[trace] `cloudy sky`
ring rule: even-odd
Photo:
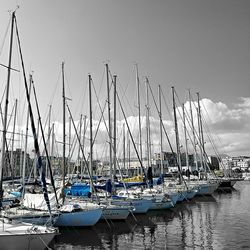
[[[145,75],[148,79],[157,100],[157,85],[161,85],[163,95],[162,99],[163,115],[169,134],[173,133],[171,86],[174,86],[177,94],[177,106],[185,103],[188,108],[188,98],[187,89],[191,90],[193,98],[196,102],[196,92],[199,92],[202,100],[202,111],[209,131],[217,145],[219,152],[231,155],[250,155],[250,16],[250,0],[136,0],[104,0],[76,0],[72,1],[60,0],[0,0],[0,63],[8,65],[8,58],[10,10],[18,9],[16,13],[18,26],[27,74],[32,73],[40,106],[43,121],[47,120],[49,105],[52,105],[52,121],[56,123],[59,132],[62,120],[61,102],[61,62],[65,61],[66,96],[71,99],[69,104],[75,120],[79,120],[80,114],[88,115],[88,74],[91,74],[97,97],[93,97],[94,120],[98,121],[100,116],[97,99],[103,107],[107,96],[104,63],[108,63],[112,74],[117,74],[117,88],[126,112],[126,116],[130,117],[131,124],[137,122],[138,115],[136,93],[135,63],[138,64],[140,80],[142,115],[145,116]],[[9,114],[12,110],[16,97],[19,101],[18,124],[21,128],[25,123],[25,109],[21,101],[25,99],[21,74],[13,72],[11,84]],[[158,119],[152,96],[149,97],[153,144],[159,145]],[[6,77],[6,69],[0,66],[1,100],[3,100]],[[17,43],[14,42],[12,68],[21,69],[17,51]],[[123,117],[119,109],[117,117],[122,125]],[[210,150],[209,142],[206,138],[206,147]],[[137,126],[133,125],[135,131]]]

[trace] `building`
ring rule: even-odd
[[[3,177],[6,178],[13,176],[14,177],[18,177],[22,176],[23,170],[24,155],[25,157],[26,156],[25,160],[26,164],[25,169],[25,174],[30,173],[31,170],[33,165],[33,159],[31,159],[29,154],[27,152],[26,155],[25,155],[24,151],[19,148],[16,149],[16,150],[12,152],[10,151],[6,151],[5,156],[5,164],[3,168]]]

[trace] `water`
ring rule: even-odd
[[[178,204],[171,210],[159,211],[151,211],[144,215],[136,215],[137,222],[131,215],[126,221],[114,222],[108,226],[106,222],[100,222],[92,228],[84,229],[67,229],[61,230],[61,234],[57,237],[52,245],[52,249],[69,249],[73,250],[86,249],[124,249],[128,250],[137,249],[184,249],[188,250],[195,249],[217,249],[221,250],[236,249],[250,249],[250,182],[243,181],[235,184],[235,189],[228,193],[214,193],[213,196],[205,197],[196,197],[191,201]]]

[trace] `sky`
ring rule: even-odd
[[[250,16],[250,0],[138,0],[98,0],[76,0],[72,1],[60,0],[0,0],[0,64],[8,65],[9,29],[6,33],[10,17],[9,11],[18,8],[16,12],[17,22],[27,75],[32,73],[43,121],[48,119],[49,104],[52,106],[51,122],[56,122],[58,131],[61,131],[62,115],[62,83],[61,63],[65,63],[66,96],[72,100],[68,102],[75,120],[79,120],[80,114],[88,115],[88,74],[91,74],[97,95],[94,99],[93,118],[98,122],[100,115],[98,100],[103,107],[107,96],[105,73],[105,63],[109,64],[110,71],[117,76],[117,91],[121,98],[126,114],[135,130],[138,115],[136,93],[135,62],[139,69],[142,115],[145,115],[145,78],[147,76],[157,100],[157,87],[160,83],[164,96],[163,117],[170,134],[173,133],[171,86],[174,86],[177,94],[177,107],[184,103],[188,108],[188,88],[192,93],[193,99],[197,101],[196,92],[199,92],[202,102],[202,110],[207,124],[220,152],[230,155],[250,155]],[[20,100],[18,115],[18,126],[24,127],[25,121],[24,93],[21,73],[12,72],[9,111],[11,112],[15,98]],[[150,100],[150,114],[152,118],[152,131],[157,131],[158,117],[151,95]],[[14,41],[12,67],[21,71],[20,61],[17,51],[17,43]],[[4,67],[0,67],[1,103],[3,99],[7,73]],[[159,133],[152,132],[153,144],[159,145]],[[123,117],[121,111],[117,111],[117,119],[122,124]],[[212,149],[206,141],[208,150]],[[97,149],[99,156],[101,150]]]

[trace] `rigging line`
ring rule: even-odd
[[[99,204],[99,198],[96,192],[96,191],[95,187],[94,189],[93,176],[91,176],[91,173],[89,168],[88,163],[83,150],[81,143],[81,141],[78,134],[75,124],[73,119],[72,114],[70,110],[67,102],[66,101],[66,106],[67,108],[72,121],[73,127],[75,131],[75,133],[77,137],[78,143],[79,141],[80,148],[82,152],[82,155],[84,159],[84,162],[86,166],[86,168],[88,172],[88,174],[90,178],[90,182],[95,195],[98,201]]]
[[[203,124],[205,124],[206,134],[208,137],[214,150],[215,150],[215,145],[213,142],[213,145],[211,139],[208,134],[209,133],[212,135],[210,131],[205,118],[204,115],[201,114],[201,119]],[[202,102],[203,108],[205,108],[204,104]]]
[[[57,206],[58,204],[58,199],[55,186],[53,175],[52,171],[51,164],[49,157],[49,154],[47,149],[46,142],[44,134],[44,130],[43,130],[41,118],[39,109],[37,97],[34,83],[32,77],[32,75],[30,75],[32,85],[33,89],[33,90],[35,101],[37,111],[39,122],[41,128],[41,132],[44,146],[46,156],[48,165],[49,172],[50,174],[50,178],[54,193],[55,193],[55,195]],[[29,112],[31,112],[30,110]]]
[[[107,123],[104,118],[104,112],[106,108],[107,102],[108,101],[105,101],[103,109],[102,109],[98,98],[97,95],[96,91],[95,86],[93,83],[93,82],[92,80],[92,85],[94,90],[95,96],[96,94],[97,101],[99,108],[101,111],[101,116],[99,120],[98,126],[97,127],[96,132],[93,138],[93,147],[96,140],[97,134],[98,133],[101,122],[102,118],[104,123],[104,124],[107,131],[108,133],[108,127]],[[110,87],[111,89],[111,86]]]
[[[10,17],[9,21],[7,25],[7,27],[5,31],[3,40],[1,46],[0,52],[0,56],[1,56],[5,42],[5,41],[7,37],[8,32],[10,27],[11,21],[11,14]]]
[[[73,99],[69,85],[69,82],[68,77],[66,72],[65,75],[65,80],[67,81],[65,81],[68,92],[66,93],[70,93],[68,94],[70,95],[66,94],[71,97],[69,98],[67,96],[67,99],[72,99],[71,100]]]
[[[10,140],[7,141],[7,137],[6,139],[6,153],[7,163],[12,174],[13,174],[13,170],[11,164],[11,160],[9,155],[9,151],[8,149],[10,145],[9,145],[11,142],[11,137]],[[10,115],[7,116],[10,116],[8,123],[6,127],[6,130],[4,131],[3,130],[1,131],[6,133],[6,134],[9,133],[7,130],[10,124],[11,118],[13,114],[14,109],[14,105],[13,107]],[[0,104],[0,108],[1,116],[2,124],[4,123],[4,119],[1,107],[1,106]],[[6,138],[6,135],[5,136]]]
[[[188,138],[190,141],[193,147],[195,147],[195,143],[194,143],[188,130],[186,128],[186,132],[188,136]],[[184,125],[184,120],[183,116],[180,112],[179,108],[177,108],[177,111],[182,122]],[[184,106],[185,116],[187,118],[188,118],[188,115],[187,115],[185,107]],[[188,121],[189,124],[189,120],[188,119],[185,120]],[[185,129],[184,127],[183,129]],[[183,144],[182,142],[181,144]]]
[[[128,87],[128,83],[127,83],[125,91],[124,89],[123,89],[121,84],[118,84],[118,87],[121,88],[122,92],[123,93],[121,99],[122,97],[123,102],[124,100],[125,99],[130,109],[130,111],[134,117],[135,115],[130,104],[129,100],[128,100],[126,95],[125,95],[127,91]],[[111,72],[109,68],[109,72],[111,79],[111,85],[112,85],[114,81],[113,78],[113,74],[112,76]]]
[[[205,131],[208,138],[212,146],[215,153],[219,159],[221,159],[219,150],[218,149],[215,144],[213,137],[213,135],[210,130],[208,125],[204,116],[202,116],[202,122],[204,123],[205,127]]]
[[[166,107],[171,121],[173,122],[174,118],[173,119],[173,114],[171,113],[165,98],[165,96],[162,89],[161,90],[161,95],[162,93],[164,103]]]
[[[20,74],[20,70],[15,69],[11,67],[10,68],[10,69],[16,72],[19,72]],[[9,67],[1,63],[0,62],[0,66],[7,68],[9,68]]]
[[[164,125],[163,123],[162,116],[160,119],[161,125],[163,129],[169,145],[172,153],[174,153],[174,151],[171,144],[170,140]],[[160,118],[160,112],[158,107],[154,96],[152,90],[150,83],[148,81],[148,84],[153,100],[154,103],[159,116]]]
[[[140,157],[134,141],[132,134],[127,121],[125,113],[123,107],[121,103],[121,101],[117,92],[116,93],[117,99],[118,101],[123,114],[126,124],[130,137],[131,140],[136,153],[136,155],[139,161],[141,169],[142,169],[142,171],[146,178],[146,176],[147,176],[144,168],[142,163],[142,159],[140,159]]]
[[[98,105],[95,105],[95,110],[92,111],[92,114],[95,114],[98,108]],[[93,86],[94,84],[94,82],[92,77],[91,76],[91,82]],[[97,96],[96,94],[96,99],[99,100],[99,95]],[[111,87],[110,88],[111,90]],[[100,94],[100,93],[99,92],[99,94]],[[92,102],[93,104],[93,101]]]
[[[102,86],[104,86],[103,82],[104,84],[104,80],[106,73],[105,75],[106,71],[105,67],[104,66],[103,71],[101,82],[99,89],[98,95],[99,97],[101,92]]]
[[[203,102],[201,100],[202,105],[205,110],[207,115],[210,122],[212,123],[212,119],[211,119],[207,110]],[[222,145],[222,142],[220,138],[217,133],[213,133],[217,138],[221,145]],[[211,131],[210,133],[212,134]]]
[[[22,86],[23,82],[22,74],[21,73],[17,75],[19,76],[18,79],[19,82],[18,87],[18,95],[19,105],[17,106],[21,107],[22,105],[22,108],[19,108],[20,112],[17,112],[17,115],[24,119],[26,112],[26,108],[28,111],[28,106],[26,105],[25,98],[26,98],[25,94],[25,90]],[[18,64],[18,68],[20,71],[20,73],[22,68],[21,63],[21,57],[19,53],[18,54],[18,56],[19,60],[17,60]],[[15,40],[16,44],[16,48],[18,52],[18,46],[19,47],[18,43],[18,39]],[[14,84],[12,84],[12,88],[13,88]],[[23,120],[21,122],[20,120],[18,121],[23,123]],[[14,92],[14,90],[12,89],[13,94]],[[20,123],[19,124],[20,127]]]
[[[11,119],[13,115],[15,108],[15,104],[14,104],[11,112],[9,120],[7,124],[7,129],[8,131],[8,129],[10,125]],[[11,142],[11,141],[7,142],[9,143],[8,146]],[[7,134],[7,130],[6,132]]]
[[[48,145],[48,143],[50,140],[51,136],[52,128],[50,128],[47,139],[46,140],[46,145]],[[46,154],[45,153],[45,148],[43,148],[42,155]]]
[[[88,86],[87,83],[87,79],[88,81],[87,77],[84,85],[84,82],[81,81],[81,89],[79,91],[80,95],[77,101],[77,103],[76,107],[79,107],[79,112],[82,113],[83,113],[84,101],[85,99],[86,101],[87,86]],[[83,93],[83,96],[80,94]]]
[[[216,158],[219,159],[221,159],[219,152],[216,147],[214,143],[212,138],[210,136],[206,130],[205,131],[205,132],[209,141],[210,142],[215,154],[216,154]]]
[[[193,128],[191,118],[188,114],[191,112],[188,112],[186,108],[184,106],[186,115],[187,118],[186,121],[187,121],[189,126],[192,131]],[[195,112],[193,113],[197,113],[197,108],[195,104],[195,102],[192,97],[190,93],[191,101],[190,99],[191,103],[191,109],[193,105]],[[199,141],[199,137],[198,133],[196,129],[194,129],[194,136],[195,136],[194,140],[196,140],[198,143]],[[192,143],[192,139],[190,137],[190,139]],[[194,145],[195,145],[195,141],[194,141]]]
[[[119,136],[116,138],[118,138],[117,145],[117,158],[120,159],[118,158],[122,156],[120,156],[123,152],[122,153],[123,148],[123,145],[119,144],[122,143],[122,138],[123,140],[122,136],[123,132],[122,130],[119,131],[118,129],[119,133]]]
[[[11,134],[12,136],[13,132],[9,131],[6,131],[7,134]],[[17,132],[13,133],[16,135],[21,135],[21,133]],[[34,136],[28,135],[28,137],[32,137]],[[0,132],[3,132],[3,130],[0,130]],[[16,139],[15,141],[20,141]]]
[[[50,93],[52,93],[49,103],[49,105],[52,105],[56,94],[59,92],[57,91],[59,87],[58,88],[59,84],[59,81],[61,76],[61,72],[59,72],[58,75],[56,83],[54,86],[54,88],[52,92]]]
[[[44,196],[50,216],[51,218],[51,209],[48,195],[46,181],[44,173],[44,170],[42,166],[42,162],[40,152],[39,145],[38,145],[36,129],[35,127],[33,114],[31,105],[29,97],[27,80],[25,71],[23,58],[21,48],[20,38],[19,37],[17,25],[17,21],[15,15],[15,13],[13,13],[14,21],[15,21],[16,35],[17,35],[19,51],[21,59],[22,69],[25,87],[26,91],[26,95],[29,107],[30,119],[32,130],[32,131],[34,138],[34,146],[37,157],[37,163],[38,163],[37,167],[40,175],[42,188]]]
[[[5,97],[6,87],[7,89],[6,85],[5,85],[3,93],[1,98],[0,105],[2,105],[3,101],[3,100]]]
[[[206,166],[211,173],[211,170],[208,164],[208,162],[210,162],[209,158],[205,150],[203,148],[202,151],[206,161],[205,162]],[[202,147],[202,143],[201,139],[198,135],[196,129],[195,131],[196,135],[197,139],[196,137],[198,144],[198,146],[201,148]],[[194,100],[193,102],[192,100],[193,106],[194,104]],[[191,95],[191,99],[193,100],[192,97]],[[196,107],[195,107],[196,109],[198,108]]]
[[[128,98],[126,94],[127,90],[127,87],[124,91],[122,85],[123,84],[119,84],[118,86],[120,90],[121,89],[123,92],[122,100],[124,100],[125,99],[130,109],[130,113],[131,112],[133,116],[136,116],[134,110],[132,108],[131,102],[132,103],[129,99],[128,101]],[[128,84],[127,85],[128,87]]]
[[[127,99],[127,94],[126,96],[127,89],[124,90],[122,86],[122,84],[120,84],[117,86],[122,94],[121,98],[123,101],[123,102],[127,103],[127,104],[129,108],[130,114],[131,112],[134,117],[135,115],[135,114],[132,108],[131,104],[132,102]],[[127,107],[126,109],[128,109]]]
[[[70,160],[74,157],[73,156],[77,143],[76,133],[75,135],[74,133],[73,139],[71,143],[72,144],[68,146],[70,146],[70,151],[68,155],[69,160]],[[80,122],[78,122],[77,127],[77,131],[78,131],[80,126]]]

